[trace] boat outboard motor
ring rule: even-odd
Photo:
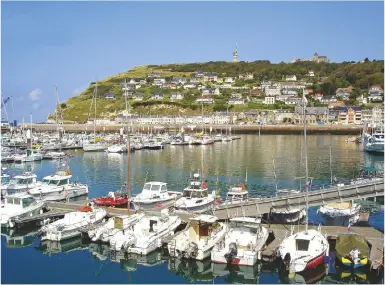
[[[232,262],[237,255],[237,248],[236,243],[230,243],[229,246],[229,250],[224,256],[228,262]]]
[[[287,253],[286,254],[283,259],[283,262],[286,268],[286,270],[288,270],[290,265],[291,257],[290,253],[289,252]]]

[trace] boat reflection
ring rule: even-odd
[[[5,236],[5,246],[9,248],[20,248],[27,247],[33,244],[38,232],[38,229],[34,228],[15,229],[3,228],[1,230],[1,236]]]
[[[122,269],[129,272],[136,271],[139,265],[147,267],[155,266],[166,262],[168,258],[165,256],[165,252],[162,248],[147,255],[128,254],[127,252],[121,251],[111,251],[109,245],[103,244],[91,243],[88,247],[88,249],[94,257],[100,260],[100,261],[104,261],[108,259],[112,262],[119,263]]]
[[[320,265],[314,268],[308,269],[302,272],[298,273],[289,273],[288,275],[287,271],[283,270],[279,270],[279,277],[281,281],[281,283],[290,284],[314,284],[318,282],[323,279],[327,274],[326,269],[326,265],[324,264],[320,264]]]
[[[83,250],[87,249],[88,245],[88,244],[83,243],[81,238],[79,237],[78,237],[70,239],[61,241],[62,242],[47,240],[41,241],[39,245],[36,249],[44,254],[50,254],[48,255],[62,253],[66,252],[66,253],[79,250]]]
[[[222,264],[212,263],[212,270],[214,277],[223,277],[225,276],[224,280],[229,283],[255,284],[259,284],[259,274],[262,269],[262,263],[258,263],[253,266],[240,266],[228,264]]]
[[[191,282],[211,282],[214,277],[212,270],[211,263],[212,263],[209,258],[205,260],[201,261],[193,260],[189,260],[174,258],[170,258],[168,264],[168,269],[171,271],[176,272],[176,275],[181,276],[187,279]]]

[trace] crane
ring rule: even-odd
[[[3,99],[1,103],[1,108],[2,110],[4,106],[4,109],[7,121],[8,121],[8,114],[6,109],[5,106],[10,99],[10,97],[6,97],[8,98]]]

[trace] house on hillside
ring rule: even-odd
[[[254,77],[253,73],[248,73],[244,74],[241,74],[239,75],[239,79],[248,80],[252,80]]]
[[[209,73],[205,74],[203,78],[204,82],[217,82],[218,80],[218,74],[214,73]]]
[[[287,75],[285,79],[287,80],[285,81],[296,81],[297,79],[296,75]]]
[[[220,92],[218,88],[205,88],[203,89],[202,90],[202,96],[215,95],[220,95]]]
[[[224,81],[226,83],[234,83],[235,82],[235,78],[233,77],[226,77]]]
[[[275,96],[266,96],[264,99],[263,105],[264,104],[271,105],[275,104]]]
[[[314,71],[313,70],[309,70],[307,76],[312,77],[316,76],[315,75]]]
[[[341,97],[343,101],[344,100],[348,100],[350,95],[351,95],[353,88],[351,85],[350,87],[344,88],[338,88],[336,91],[336,95],[337,97]]]
[[[104,95],[104,99],[107,100],[116,100],[116,95],[112,93],[105,93]]]
[[[153,85],[157,86],[161,86],[166,83],[166,80],[163,78],[155,78],[153,82]]]
[[[161,73],[159,72],[150,72],[147,76],[147,78],[160,78],[161,77]]]
[[[230,99],[229,99],[227,103],[230,105],[243,105],[245,104],[245,100],[242,95],[243,94],[235,93],[233,94],[232,94]]]
[[[144,98],[144,94],[139,92],[137,92],[133,94],[131,98],[135,101],[142,101]]]
[[[164,96],[162,92],[153,92],[152,95],[151,99],[154,100],[163,100],[164,98]]]
[[[302,97],[292,96],[290,97],[288,97],[285,102],[286,105],[297,105],[297,104],[302,102],[303,98]]]
[[[384,100],[384,92],[381,86],[379,85],[375,85],[370,88],[368,92],[368,101],[371,102],[380,102]]]
[[[252,89],[249,91],[249,95],[252,97],[261,96],[263,92],[262,91],[261,89]]]
[[[183,100],[184,98],[183,94],[182,94],[178,92],[174,92],[176,93],[172,93],[170,97],[171,102],[172,101],[177,100]]]

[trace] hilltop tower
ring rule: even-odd
[[[233,53],[233,62],[238,62],[238,47],[236,43],[236,48],[234,52]]]

